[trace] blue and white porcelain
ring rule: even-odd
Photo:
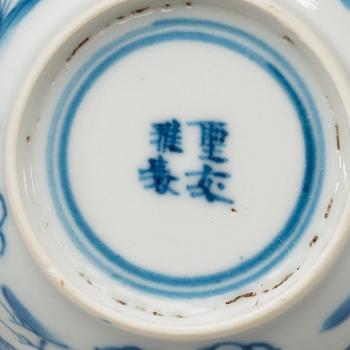
[[[346,39],[350,31],[350,2],[345,0],[195,0],[191,1],[123,0],[0,0],[0,163],[0,350],[52,349],[95,350],[350,350],[350,301],[349,268],[350,201],[349,186],[350,154],[350,47]]]

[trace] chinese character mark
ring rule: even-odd
[[[202,154],[199,159],[212,161],[216,163],[224,163],[228,161],[228,159],[222,156],[223,150],[226,144],[226,140],[229,134],[226,127],[226,123],[217,121],[201,121],[197,122],[190,122],[189,125],[199,126],[201,134],[201,144]]]
[[[183,153],[181,146],[182,141],[181,132],[181,125],[175,118],[171,121],[167,121],[162,123],[152,123],[153,130],[151,134],[154,138],[150,143],[155,145],[159,153],[164,153],[168,152],[175,153]]]
[[[229,204],[234,204],[233,200],[221,196],[215,192],[215,187],[222,192],[225,188],[225,186],[221,180],[224,180],[230,178],[230,175],[227,173],[219,171],[215,171],[210,165],[204,164],[201,171],[191,172],[187,172],[186,176],[190,177],[194,176],[199,177],[198,182],[194,185],[188,185],[187,188],[193,198],[204,197],[209,202],[213,202],[218,201]]]
[[[171,183],[179,180],[178,178],[172,174],[168,166],[168,162],[164,159],[162,155],[159,155],[158,158],[152,158],[148,160],[149,168],[145,169],[139,169],[139,176],[140,180],[147,183],[143,186],[147,189],[154,189],[157,193],[162,195],[165,194],[170,193],[174,195],[178,195],[180,194],[171,188]]]

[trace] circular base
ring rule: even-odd
[[[163,337],[211,337],[224,333],[238,331],[272,317],[283,304],[290,304],[318,279],[337,254],[346,235],[347,190],[348,122],[345,108],[348,90],[340,71],[328,52],[306,27],[266,2],[236,1],[171,3],[137,7],[133,1],[114,1],[115,5],[101,5],[78,22],[49,49],[32,73],[8,130],[7,182],[12,210],[29,248],[45,271],[67,295],[105,321],[145,334]]]

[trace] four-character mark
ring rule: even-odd
[[[221,194],[226,188],[225,181],[232,176],[223,169],[223,165],[228,162],[228,158],[224,154],[224,150],[229,133],[227,128],[227,124],[221,121],[207,120],[209,121],[199,121],[186,123],[189,127],[193,126],[199,128],[200,136],[200,153],[198,157],[202,163],[200,169],[185,172],[185,177],[194,180],[186,184],[186,188],[192,198],[204,198],[208,203],[217,202],[221,202],[227,204],[234,204],[233,200]],[[170,154],[175,154],[179,155],[185,152],[182,143],[182,123],[175,119],[152,124],[151,139],[150,143],[155,147],[156,153],[154,157],[148,159],[148,167],[139,169],[139,180],[144,183],[144,188],[153,190],[160,195],[170,194],[176,196],[180,195],[180,190],[176,188],[175,183],[182,181],[180,176],[171,171],[170,161],[165,157]]]

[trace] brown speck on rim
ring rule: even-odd
[[[81,41],[73,50],[71,54],[66,60],[67,63],[71,61],[72,59],[77,53],[90,39],[90,37],[87,37]]]
[[[30,144],[31,142],[31,136],[27,136],[26,139],[27,143]]]
[[[261,293],[265,294],[269,292],[269,290],[267,289],[265,290]]]
[[[282,281],[275,285],[272,289],[276,289],[280,287],[290,279],[293,275],[293,273],[290,273],[284,277]]]
[[[337,148],[339,152],[341,147],[340,140],[340,135],[339,128],[338,124],[335,125],[336,133],[336,138]]]
[[[243,294],[236,297],[226,302],[226,305],[229,305],[234,303],[241,299],[245,298],[249,298],[257,296],[256,295],[256,293],[252,292],[244,294]]]
[[[122,20],[126,18],[125,14],[124,16],[121,16],[117,17],[117,20]]]
[[[185,318],[183,315],[177,314],[176,317],[177,318],[181,319]]]
[[[127,303],[125,301],[117,299],[114,299],[117,303],[123,306],[127,306]]]
[[[86,281],[89,285],[93,285],[94,284],[90,281],[92,280],[87,279]]]
[[[166,9],[170,9],[171,7],[171,5],[169,4],[165,4],[164,7]]]
[[[79,274],[81,277],[85,277],[85,274],[81,272],[79,272]]]
[[[153,314],[155,316],[162,317],[163,315],[161,313],[154,311]]]
[[[150,9],[150,7],[146,7],[144,8],[140,8],[130,13],[133,15],[137,14],[141,14],[146,11]]]
[[[300,265],[297,269],[298,272],[301,268]]]
[[[231,208],[231,212],[234,214],[236,214],[238,212],[237,209],[233,208]]]
[[[290,45],[295,45],[295,43],[293,39],[289,36],[288,35],[284,35],[283,38],[283,40],[287,43],[292,44]]]
[[[186,2],[186,6],[188,7],[192,7],[192,2]]]
[[[324,217],[327,219],[329,217],[333,204],[333,200],[334,202],[333,198],[332,198],[329,203],[326,210]]]
[[[318,235],[315,235],[311,241],[309,245],[311,247],[318,241],[319,237]]]

